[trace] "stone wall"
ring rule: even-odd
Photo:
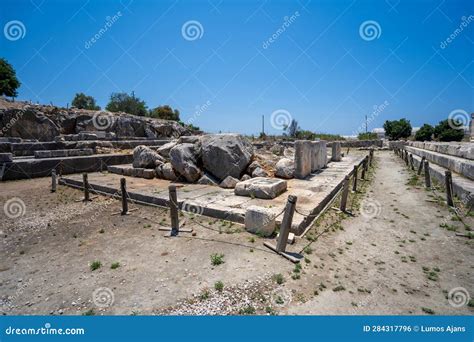
[[[425,142],[412,141],[408,142],[409,147],[410,146],[435,152],[449,155],[453,156],[467,159],[474,160],[474,143],[468,142]]]
[[[358,148],[379,147],[383,147],[383,140],[377,139],[379,140],[352,140],[338,141],[341,145],[341,147],[346,148],[348,147],[353,148]],[[328,147],[332,147],[333,142],[329,142],[327,145]]]

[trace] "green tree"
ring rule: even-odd
[[[412,131],[412,127],[409,120],[403,118],[399,120],[390,121],[388,120],[385,122],[383,127],[387,136],[388,136],[390,140],[397,140],[402,138],[406,138],[410,137]]]
[[[462,128],[462,122],[455,122],[454,124],[450,124],[449,120],[444,120],[439,122],[439,123],[434,129],[434,136],[437,140],[445,142],[454,141],[461,141],[464,136],[464,131]],[[461,128],[454,128],[459,127]]]
[[[110,100],[105,109],[111,112],[124,112],[135,115],[141,116],[145,116],[147,113],[147,108],[145,102],[136,97],[135,96],[133,91],[131,95],[129,95],[126,93],[111,93]]]
[[[12,65],[8,63],[6,59],[0,57],[0,96],[4,96],[3,95],[11,97],[17,97],[17,90],[21,84],[19,80],[17,79],[15,70],[13,69]]]
[[[149,111],[148,115],[151,117],[156,118],[163,119],[167,120],[180,121],[180,114],[179,110],[175,109],[173,110],[169,105],[165,105],[163,106],[159,106]]]
[[[377,133],[367,132],[363,132],[365,133],[359,133],[358,136],[358,140],[374,140],[378,139]]]
[[[430,125],[429,124],[425,124],[416,132],[415,136],[415,140],[418,141],[431,141],[434,132],[434,128]]]
[[[77,108],[79,109],[96,110],[100,110],[100,106],[96,105],[96,101],[95,100],[92,96],[88,96],[83,93],[77,93],[72,101],[72,106]]]

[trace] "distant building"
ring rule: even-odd
[[[376,133],[377,134],[377,138],[380,139],[384,139],[385,137],[385,132],[384,128],[374,128],[372,131],[372,133]]]

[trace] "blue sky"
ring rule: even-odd
[[[180,109],[183,122],[189,120],[209,132],[238,132],[250,134],[260,132],[263,114],[267,133],[280,133],[280,123],[291,117],[297,120],[302,128],[318,132],[346,134],[356,133],[363,126],[365,114],[370,119],[369,129],[382,126],[384,121],[406,116],[415,127],[425,123],[435,124],[455,110],[474,111],[474,1],[314,1],[220,1],[89,1],[3,0],[0,16],[3,33],[0,37],[0,55],[13,64],[22,83],[18,99],[64,106],[71,101],[76,92],[84,92],[95,97],[101,107],[105,106],[112,92],[134,92],[151,108],[165,103]]]

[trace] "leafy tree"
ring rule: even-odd
[[[454,141],[461,141],[464,136],[464,131],[461,127],[462,127],[462,123],[458,122],[457,121],[454,125],[450,125],[449,120],[444,120],[439,122],[439,123],[434,129],[434,136],[437,140],[445,142]],[[452,126],[456,127],[460,127],[460,128],[453,128]]]
[[[5,58],[0,58],[0,96],[4,95],[11,97],[17,97],[17,90],[21,84],[19,80],[17,79],[15,70],[13,69],[12,65],[7,62]]]
[[[415,140],[420,141],[431,141],[434,132],[434,128],[430,125],[429,124],[425,124],[416,132],[415,136]]]
[[[358,136],[358,140],[373,140],[378,139],[378,137],[377,133],[367,132],[363,132],[365,133],[359,133]]]
[[[100,110],[100,106],[97,106],[95,100],[92,96],[88,96],[83,93],[77,93],[72,101],[72,106],[73,106],[79,109],[98,110]]]
[[[385,122],[383,127],[387,136],[388,136],[390,140],[397,140],[402,138],[406,138],[410,137],[412,131],[412,127],[409,120],[403,118],[399,120],[389,121],[388,120]]]
[[[156,118],[168,120],[180,121],[180,114],[179,110],[175,109],[174,110],[168,105],[163,105],[165,106],[160,106],[153,109],[149,111],[148,115],[151,117]]]
[[[294,138],[296,138],[299,130],[301,130],[300,129],[296,120],[292,119],[289,125],[285,127],[285,131],[286,131],[288,136]]]
[[[135,115],[141,116],[145,116],[147,113],[147,108],[145,102],[136,97],[135,96],[133,91],[131,95],[129,95],[126,93],[111,93],[110,100],[105,109],[111,112],[124,112]]]

